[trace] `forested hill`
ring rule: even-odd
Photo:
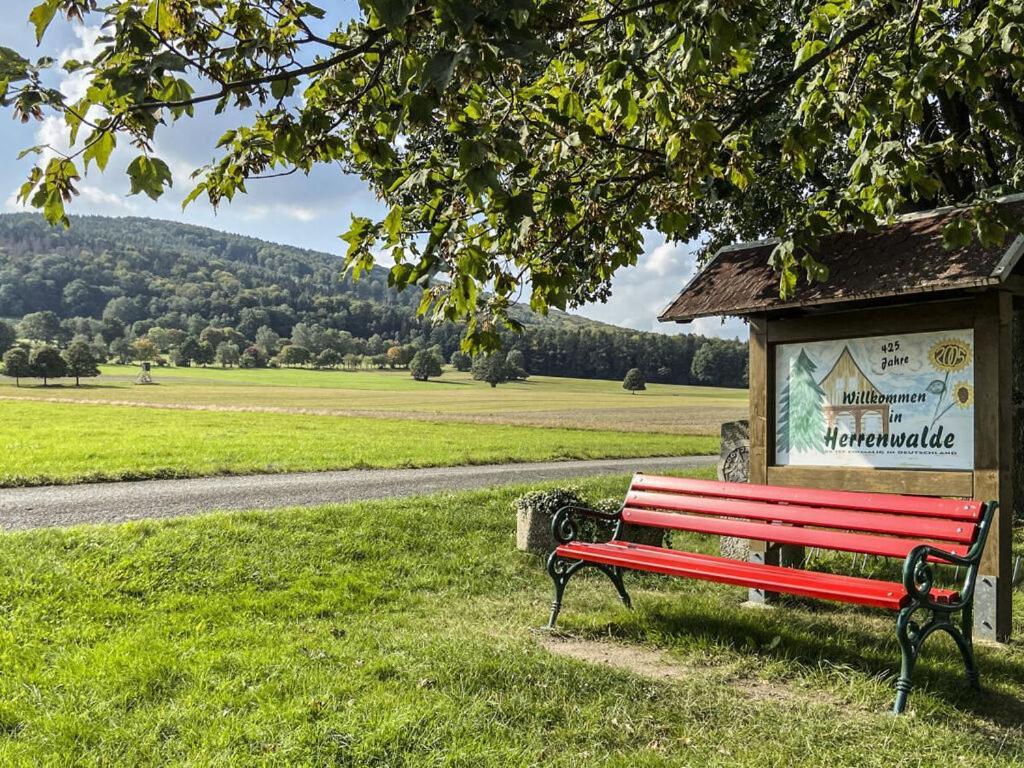
[[[332,255],[185,224],[142,218],[74,217],[69,231],[50,227],[35,214],[0,214],[0,317],[18,319],[38,312],[53,312],[60,322],[59,337],[85,336],[117,354],[116,348],[148,335],[164,347],[199,339],[207,328],[232,328],[240,345],[260,341],[264,349],[275,337],[307,348],[313,356],[330,348],[339,354],[380,355],[392,347],[438,347],[447,359],[458,347],[462,328],[452,323],[436,324],[415,314],[420,297],[411,291],[400,293],[388,287],[386,269],[378,268],[355,283],[342,276],[340,260]],[[630,367],[642,367],[650,380],[739,386],[745,384],[745,346],[697,336],[668,336],[623,329],[557,311],[543,318],[522,308],[516,318],[528,326],[524,335],[509,334],[505,346],[522,350],[530,373],[598,378],[621,378]],[[702,346],[707,346],[694,367],[694,357]]]

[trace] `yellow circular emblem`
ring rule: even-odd
[[[945,339],[934,344],[929,352],[929,359],[933,367],[937,370],[949,373],[963,370],[970,364],[972,356],[970,345],[958,339]]]

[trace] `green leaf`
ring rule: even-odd
[[[711,121],[703,120],[699,120],[691,124],[691,134],[704,145],[709,146],[719,143],[722,137],[718,129]]]
[[[424,75],[428,81],[436,87],[438,91],[442,91],[446,88],[452,77],[456,61],[456,57],[454,53],[447,51],[441,51],[434,55],[430,60],[424,70]]]
[[[794,68],[798,67],[808,59],[825,49],[826,43],[821,40],[812,40],[807,42],[800,48],[794,63]]]
[[[52,21],[60,5],[60,0],[46,0],[33,8],[29,15],[29,21],[34,25],[35,29],[37,44],[40,43],[48,27]]]
[[[86,169],[88,169],[90,162],[95,160],[97,166],[102,173],[106,168],[110,157],[115,147],[116,140],[112,131],[102,130],[98,132],[98,135],[94,133],[83,153],[83,159]]]
[[[415,4],[415,0],[368,0],[368,3],[382,23],[392,31],[402,26],[406,18],[412,10]]]
[[[965,247],[972,242],[973,234],[972,227],[969,219],[964,216],[959,216],[944,227],[942,235],[944,245],[947,249],[951,249],[961,247]]]
[[[194,201],[207,189],[207,185],[205,182],[201,182],[189,192],[182,202],[181,206],[183,210]]]
[[[396,204],[391,209],[385,218],[383,224],[384,231],[388,236],[388,244],[396,243],[401,230],[403,221],[404,211],[403,206]]]
[[[130,195],[144,193],[154,201],[158,200],[164,191],[164,187],[172,187],[172,177],[169,169],[165,162],[157,158],[140,155],[134,159],[127,169],[131,184]]]

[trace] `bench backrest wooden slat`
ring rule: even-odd
[[[627,523],[714,535],[756,540],[889,557],[904,558],[915,547],[925,542],[959,555],[966,554],[967,547],[959,544],[950,545],[918,538],[901,538],[843,531],[812,528],[691,515],[631,508],[627,506],[622,510],[622,519]]]
[[[735,517],[768,522],[778,522],[867,533],[931,539],[960,543],[970,543],[974,537],[975,525],[971,522],[930,517],[892,514],[789,504],[773,504],[743,500],[638,491],[629,491],[625,505],[632,508],[691,513],[716,516]]]
[[[841,491],[833,491],[803,488],[737,483],[637,474],[633,479],[631,490],[737,499],[778,504],[796,504],[805,506],[930,517],[976,522],[980,520],[984,503],[980,501]]]

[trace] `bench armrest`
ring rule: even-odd
[[[941,549],[932,545],[922,544],[909,551],[904,564],[903,575],[903,583],[908,595],[922,607],[932,609],[957,610],[967,605],[972,599],[979,566],[987,535],[997,504],[996,502],[987,502],[984,506],[975,541],[965,555],[958,555]],[[944,564],[966,567],[965,579],[957,600],[948,603],[938,604],[930,598],[929,594],[933,584],[934,576],[931,565],[935,561]]]
[[[561,544],[566,544],[575,540],[578,535],[578,529],[573,517],[578,516],[599,520],[610,523],[619,523],[621,519],[621,509],[613,513],[609,513],[578,505],[568,505],[558,510],[551,520],[551,532],[554,539]]]

